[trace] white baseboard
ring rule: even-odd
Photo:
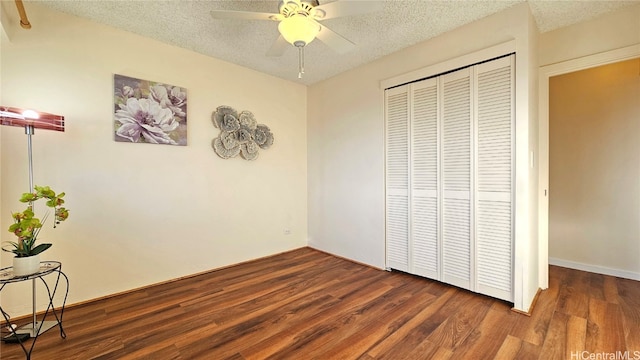
[[[587,264],[576,262],[555,258],[549,257],[549,265],[554,265],[574,269],[590,272],[607,275],[623,278],[640,281],[640,273],[594,265]]]

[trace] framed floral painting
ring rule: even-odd
[[[176,86],[114,74],[114,119],[115,141],[122,142],[144,143],[178,145],[187,146],[187,94],[186,89]]]

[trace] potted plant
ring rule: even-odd
[[[66,196],[64,192],[57,194],[48,186],[35,186],[35,191],[32,193],[24,193],[18,201],[29,204],[23,212],[12,213],[14,223],[9,227],[8,231],[13,233],[18,239],[16,242],[10,241],[3,242],[2,250],[14,253],[13,265],[14,275],[19,276],[23,276],[35,273],[39,270],[40,259],[39,254],[51,247],[53,245],[49,243],[36,244],[37,238],[42,227],[48,216],[48,211],[42,219],[36,218],[33,209],[33,202],[42,199],[47,199],[46,206],[55,209],[55,219],[53,227],[68,218],[69,212],[66,208],[62,207],[64,203],[63,197]]]

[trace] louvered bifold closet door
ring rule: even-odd
[[[477,126],[476,231],[476,291],[508,301],[513,301],[512,285],[513,281],[512,265],[513,253],[513,208],[513,174],[514,164],[513,157],[514,135],[514,83],[513,66],[514,55],[512,55],[476,66],[477,109],[476,107]]]
[[[442,175],[442,242],[443,246],[442,265],[442,281],[470,290],[472,262],[471,200],[472,178],[471,174],[472,164],[472,154],[471,81],[470,76],[471,68],[467,68],[445,75],[441,76],[442,86],[442,153],[441,157]]]
[[[411,205],[410,209],[411,217],[411,239],[410,243],[411,273],[439,280],[438,212],[438,101],[438,81],[434,78],[416,83],[411,86]]]
[[[386,146],[386,231],[387,265],[391,268],[403,271],[409,271],[409,154],[409,85],[396,88],[385,90]]]

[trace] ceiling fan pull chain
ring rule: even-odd
[[[300,79],[302,78],[302,74],[304,74],[304,48],[305,47],[301,46],[299,48],[298,46],[299,54],[299,71],[298,78]]]

